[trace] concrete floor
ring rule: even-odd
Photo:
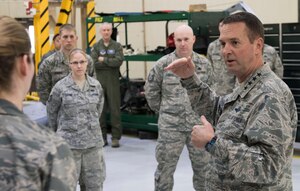
[[[122,138],[120,142],[122,147],[118,148],[111,148],[110,146],[104,147],[105,160],[106,162],[107,177],[104,183],[104,191],[154,191],[154,174],[156,167],[155,153],[156,139],[139,139],[135,132],[127,132]],[[178,164],[177,169],[174,175],[174,186],[173,191],[193,191],[192,180],[192,173],[191,166],[187,151],[188,150],[184,149]],[[33,120],[42,124],[47,122],[45,106],[39,102],[24,102],[24,113],[28,115]],[[294,191],[300,191],[300,143],[296,143],[295,146],[298,150],[294,153],[298,156],[293,157],[293,179]],[[77,191],[81,190],[77,188]]]
[[[110,146],[104,147],[107,175],[104,185],[104,191],[154,191],[154,182],[153,180],[156,167],[155,152],[156,140],[149,140],[141,139],[131,134],[129,135],[124,135],[121,140],[121,148],[111,148]],[[188,150],[184,149],[178,164],[174,177],[174,186],[173,191],[193,191],[192,180],[192,173],[191,166],[187,151]],[[293,179],[294,191],[300,191],[300,156],[295,156],[293,162]],[[77,191],[81,190],[77,188]]]

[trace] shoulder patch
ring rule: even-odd
[[[153,71],[151,70],[149,73],[148,78],[148,82],[153,82],[154,78],[155,75]]]

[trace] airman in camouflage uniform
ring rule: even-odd
[[[205,152],[194,147],[191,143],[191,127],[200,123],[200,117],[192,111],[191,105],[185,89],[181,85],[180,78],[175,75],[171,72],[165,72],[164,68],[173,61],[182,57],[191,57],[196,66],[196,72],[199,78],[208,83],[210,83],[210,79],[212,70],[208,61],[205,57],[198,54],[192,51],[194,41],[194,37],[192,29],[189,26],[183,25],[175,30],[175,40],[176,50],[158,60],[154,67],[151,70],[145,85],[145,94],[149,105],[153,110],[159,114],[158,124],[159,134],[156,150],[156,157],[158,164],[155,174],[155,191],[171,191],[173,187],[173,175],[175,171],[177,163],[184,147],[186,144],[194,171],[193,180],[194,189],[198,191],[205,190],[205,175],[209,158]]]
[[[209,44],[207,52],[207,58],[210,62],[213,69],[213,76],[214,82],[211,86],[212,89],[219,95],[224,95],[228,94],[232,92],[235,86],[236,82],[236,77],[231,73],[227,70],[221,51],[221,45],[219,41],[219,39],[215,40]]]
[[[207,183],[206,190],[211,191],[283,191],[292,191],[292,178],[291,167],[297,124],[297,111],[295,101],[289,88],[268,66],[263,64],[262,50],[264,43],[264,32],[262,23],[251,13],[242,12],[231,15],[224,19],[221,31],[220,40],[223,45],[223,56],[229,71],[234,73],[239,81],[239,85],[231,94],[221,97],[217,96],[209,87],[193,74],[193,70],[186,71],[186,68],[194,67],[192,63],[180,60],[171,64],[165,69],[172,71],[183,79],[182,84],[186,89],[195,112],[205,116],[201,116],[202,127],[194,126],[192,133],[192,142],[198,147],[206,149],[212,157],[210,170],[207,176]]]
[[[265,44],[264,43],[263,55],[265,64],[268,64],[271,69],[278,77],[282,79],[283,78],[283,74],[284,68],[280,58],[275,48],[269,45]]]
[[[0,79],[0,187],[1,191],[72,191],[76,189],[76,168],[72,153],[66,142],[61,138],[55,135],[53,131],[30,120],[22,111],[24,98],[30,87],[34,73],[34,65],[32,56],[30,39],[25,29],[22,25],[12,18],[7,16],[0,16]]]
[[[40,62],[38,66],[38,68],[40,64],[47,58],[54,53],[60,50],[61,46],[60,39],[60,37],[58,33],[54,35],[52,40],[52,44],[54,44],[54,49],[53,49],[49,51],[45,54],[42,57]]]
[[[50,95],[51,90],[56,83],[61,79],[67,76],[70,72],[68,56],[70,51],[76,47],[76,43],[77,39],[75,28],[70,24],[66,24],[61,26],[60,30],[61,50],[54,53],[47,58],[40,64],[37,77],[37,87],[40,100],[45,105]],[[92,58],[88,55],[88,67],[87,71],[88,75],[93,76],[91,77],[96,77],[96,75]]]
[[[0,160],[1,158],[0,167],[0,187],[2,191],[18,190],[43,191],[49,190],[66,191],[73,191],[76,187],[76,168],[72,153],[67,143],[61,138],[57,136],[49,129],[41,126],[31,120],[10,102],[0,98]]]
[[[103,189],[103,183],[105,179],[105,164],[103,154],[103,142],[101,129],[99,119],[103,108],[104,102],[103,90],[99,82],[95,79],[85,74],[85,71],[87,66],[85,53],[79,49],[71,50],[70,57],[70,67],[72,68],[72,72],[66,77],[56,83],[51,92],[47,105],[47,112],[50,127],[55,130],[57,134],[64,138],[69,144],[72,150],[77,166],[77,178],[83,181],[80,185],[86,185],[84,190],[91,191],[98,191]],[[77,74],[79,70],[80,75]]]

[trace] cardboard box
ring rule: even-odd
[[[207,7],[206,4],[192,4],[190,5],[189,6],[189,12],[203,12],[207,11]]]

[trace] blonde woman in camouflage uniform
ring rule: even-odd
[[[50,129],[43,127],[32,121],[22,112],[23,104],[22,102],[30,87],[34,73],[34,65],[31,50],[31,45],[29,37],[24,27],[15,20],[6,16],[0,16],[0,185],[1,191],[19,191],[23,190],[34,191],[73,191],[76,187],[76,168],[72,153],[69,148],[67,143],[61,138],[55,135]]]
[[[66,140],[69,144],[73,153],[77,168],[77,179],[80,178],[81,186],[85,185],[84,191],[96,191],[103,190],[103,183],[105,179],[105,165],[103,153],[103,142],[99,119],[103,108],[104,100],[102,87],[98,81],[86,74],[87,66],[87,55],[80,49],[73,49],[70,53],[69,61],[70,61],[69,65],[71,69],[71,73],[61,80],[56,83],[51,92],[47,105],[47,110],[49,125],[55,132]]]
[[[207,170],[208,158],[208,154],[201,150],[194,147],[191,143],[191,134],[192,126],[200,123],[200,117],[192,111],[191,105],[185,90],[181,85],[179,77],[170,72],[165,72],[163,68],[167,66],[174,60],[184,57],[192,57],[197,69],[196,70],[197,76],[207,83],[210,83],[212,70],[208,61],[205,57],[198,54],[193,51],[193,45],[195,41],[195,36],[193,35],[193,31],[188,25],[182,25],[177,28],[174,33],[174,37],[176,49],[175,51],[159,59],[155,65],[151,70],[145,85],[145,94],[149,105],[153,110],[159,114],[158,125],[159,131],[159,135],[156,148],[156,158],[158,165],[155,174],[155,191],[171,191],[173,187],[173,176],[180,156],[185,145],[188,150],[194,174],[193,177],[193,183],[195,190],[200,191],[205,190],[205,174]]]
[[[242,12],[231,15],[224,19],[219,38],[222,46],[222,51],[227,68],[231,72],[237,77],[239,83],[237,88],[230,94],[223,97],[216,96],[209,87],[194,75],[194,65],[190,59],[178,60],[168,66],[165,70],[171,70],[182,78],[182,84],[186,88],[194,110],[199,114],[204,115],[201,119],[203,126],[193,126],[192,141],[198,148],[204,148],[213,157],[210,163],[212,167],[207,176],[207,191],[285,191],[292,191],[292,175],[291,171],[293,152],[293,144],[295,139],[297,124],[297,110],[294,98],[289,88],[263,61],[264,33],[263,25],[256,16],[250,13]]]

